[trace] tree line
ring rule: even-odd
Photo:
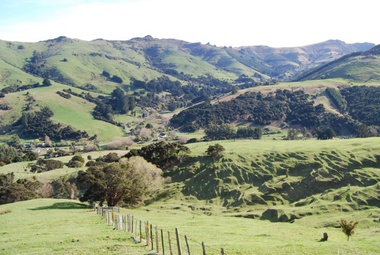
[[[247,92],[227,102],[218,102],[214,104],[207,102],[202,103],[189,108],[173,116],[169,123],[173,126],[187,132],[192,132],[201,128],[204,129],[212,125],[217,125],[230,124],[237,121],[244,121],[254,126],[264,126],[276,121],[281,121],[291,128],[293,126],[306,128],[314,133],[318,139],[323,139],[337,135],[353,135],[359,137],[365,137],[377,135],[379,122],[377,117],[380,113],[379,102],[380,89],[376,87],[353,87],[351,88],[345,88],[340,91],[329,89],[328,95],[333,98],[335,103],[340,106],[343,112],[347,109],[348,114],[344,115],[327,112],[322,104],[315,105],[311,96],[302,91],[278,90],[272,93],[265,95],[260,92]]]
[[[39,111],[24,111],[21,117],[14,125],[18,130],[18,134],[25,138],[39,138],[47,136],[54,140],[59,140],[63,139],[72,140],[77,140],[81,138],[87,138],[89,137],[86,131],[75,130],[72,126],[65,126],[59,123],[55,123],[50,119],[54,114],[52,110],[48,107],[44,107]]]

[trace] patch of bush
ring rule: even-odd
[[[71,168],[78,168],[83,166],[85,161],[83,157],[80,155],[74,155],[71,160],[67,163],[67,166]]]

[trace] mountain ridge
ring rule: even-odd
[[[266,46],[217,47],[209,44],[194,43],[176,39],[158,39],[151,36],[139,37],[124,41],[97,39],[88,41],[61,36],[59,37],[34,43],[30,43],[3,41],[1,49],[3,53],[1,60],[20,69],[31,59],[34,51],[46,53],[44,57],[44,65],[56,67],[67,78],[71,79],[74,84],[83,83],[99,77],[94,77],[103,71],[101,67],[105,69],[113,66],[118,70],[115,74],[127,81],[131,78],[146,80],[173,73],[182,73],[194,76],[206,75],[211,74],[213,77],[232,80],[244,74],[258,82],[262,82],[272,79],[283,81],[290,80],[297,74],[351,53],[372,48],[374,44],[364,43],[347,44],[343,41],[333,40],[300,47],[294,47],[274,48]],[[90,72],[97,72],[78,79],[78,74],[71,75],[67,74],[67,70],[62,70],[60,61],[64,59],[68,60],[74,57],[76,62],[69,64],[76,65],[76,69],[83,69],[83,75],[88,70],[83,66],[90,65]],[[88,55],[94,57],[106,58],[109,63],[102,63],[96,58],[92,60],[88,59]],[[62,59],[56,59],[60,55]]]
[[[371,48],[372,44],[348,44],[338,40],[332,40],[314,45],[295,48],[246,47],[238,48],[213,46],[209,44],[193,43],[175,39],[157,39],[150,36],[123,41],[113,41],[101,39],[86,41],[62,36],[35,43],[28,43],[0,41],[0,88],[3,99],[0,99],[2,110],[0,110],[1,128],[10,127],[27,109],[38,111],[43,106],[49,106],[55,114],[53,119],[66,125],[73,125],[75,129],[83,130],[83,123],[69,116],[64,109],[71,111],[76,108],[78,103],[83,105],[80,118],[96,123],[100,121],[104,124],[120,127],[133,117],[132,111],[135,103],[143,110],[137,113],[145,116],[148,108],[158,112],[180,110],[202,101],[218,98],[235,90],[264,85],[273,85],[282,80],[290,80],[303,69],[342,55],[346,52],[357,54],[357,48]],[[121,89],[121,94],[134,100],[130,108],[123,103],[128,112],[121,112],[121,108],[111,96],[115,89]],[[93,129],[90,134],[110,138],[106,135],[108,127],[104,126],[101,131]],[[53,80],[51,87],[39,87],[40,82],[46,79]],[[104,104],[112,103],[115,115],[104,107]],[[118,135],[122,136],[122,129],[120,128]],[[101,119],[93,120],[94,116]]]

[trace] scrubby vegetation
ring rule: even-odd
[[[78,183],[86,189],[80,201],[97,202],[102,206],[105,202],[109,206],[114,206],[122,204],[130,206],[142,203],[144,199],[155,197],[161,188],[163,183],[162,174],[162,170],[147,162],[142,157],[132,157],[125,162],[120,161],[116,154],[109,154],[105,157],[101,158],[95,162],[91,163],[87,170],[78,172]]]
[[[347,237],[347,241],[349,241],[349,239],[354,233],[354,229],[359,222],[357,221],[349,221],[346,219],[341,219],[340,222],[339,222],[343,232]]]

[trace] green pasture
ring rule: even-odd
[[[374,222],[372,217],[367,216],[372,213],[380,217],[380,210],[376,209],[351,213],[347,213],[336,211],[327,215],[306,217],[293,223],[273,223],[263,220],[238,217],[230,217],[223,215],[223,209],[217,205],[184,198],[181,200],[155,203],[144,208],[124,210],[122,214],[132,214],[134,218],[143,222],[147,221],[154,226],[164,230],[165,236],[168,230],[174,235],[175,228],[178,228],[183,240],[185,234],[190,241],[190,249],[196,254],[201,254],[201,242],[205,243],[207,254],[220,254],[220,248],[223,248],[226,254],[248,255],[253,254],[261,255],[274,254],[278,255],[287,254],[378,254],[380,250],[380,244],[378,240],[378,234],[380,230],[380,223]],[[338,221],[342,218],[359,221],[356,232],[349,242],[339,227]],[[319,242],[325,232],[330,236],[327,242]],[[186,251],[186,244],[182,240],[182,250]],[[255,209],[251,209],[251,213],[255,214]],[[240,215],[237,208],[235,215]]]
[[[103,121],[95,120],[91,114],[95,105],[79,97],[73,96],[69,99],[66,99],[58,95],[56,92],[69,87],[53,82],[53,86],[32,89],[25,91],[7,94],[3,102],[8,103],[13,108],[5,114],[0,116],[3,124],[16,122],[21,116],[22,109],[27,103],[27,98],[32,97],[36,100],[32,105],[39,107],[48,106],[54,113],[52,119],[65,125],[70,125],[75,129],[87,131],[90,136],[96,134],[98,137],[98,141],[109,141],[119,137],[123,137],[125,133],[122,128],[116,126]],[[81,93],[79,89],[72,88],[72,90],[78,93]],[[93,93],[95,95],[99,94]]]
[[[207,254],[220,254],[220,248],[224,249],[226,254],[249,255],[284,254],[363,254],[374,255],[380,253],[380,245],[378,241],[380,230],[380,211],[378,207],[364,204],[367,197],[378,197],[379,184],[365,187],[347,186],[313,195],[302,201],[303,207],[288,203],[229,206],[224,206],[221,198],[199,200],[192,196],[184,196],[181,192],[186,182],[168,184],[166,195],[144,207],[132,209],[121,209],[121,215],[132,214],[135,220],[149,223],[163,230],[166,239],[168,230],[175,241],[175,228],[179,228],[183,253],[186,249],[184,235],[188,237],[189,243],[193,254],[201,254],[201,242],[205,243]],[[0,254],[68,254],[89,254],[97,249],[109,254],[147,254],[150,250],[146,247],[138,253],[129,252],[129,245],[136,246],[130,242],[130,233],[113,230],[87,208],[74,210],[73,207],[83,207],[77,203],[61,204],[62,200],[40,199],[0,206],[0,212],[9,210],[9,213],[0,213]],[[223,169],[233,162],[234,173],[251,168],[253,163],[259,171],[268,171],[268,167],[274,169],[291,165],[294,170],[286,180],[281,173],[266,182],[267,187],[281,188],[283,184],[295,182],[309,170],[293,167],[297,160],[306,160],[319,162],[327,172],[319,178],[325,178],[338,173],[333,171],[335,164],[353,164],[359,168],[350,172],[364,182],[380,175],[377,166],[360,168],[361,164],[371,165],[370,162],[376,162],[376,157],[380,152],[380,138],[363,138],[361,139],[337,139],[324,141],[314,140],[296,141],[264,140],[252,140],[218,141],[188,144],[193,156],[204,156],[208,146],[219,142],[226,150],[225,156],[215,164]],[[259,219],[266,209],[275,209],[303,216],[292,222],[272,222]],[[17,178],[33,177],[25,169],[28,162],[23,162],[0,167],[0,173],[15,172]],[[65,168],[34,175],[39,179],[51,180],[63,175],[75,174],[79,169],[71,169]],[[339,222],[342,218],[359,222],[354,233],[349,242],[339,226]],[[237,185],[242,194],[256,194],[258,188],[248,183]],[[101,224],[87,234],[89,224],[87,220]],[[361,207],[350,201],[352,196],[363,200]],[[84,154],[85,159],[89,155],[95,158],[109,151]],[[327,242],[319,242],[325,232],[330,236]],[[71,156],[58,159],[66,163]],[[55,221],[60,223],[58,230],[53,227]],[[47,239],[45,247],[40,247],[45,237]],[[88,240],[96,240],[94,244]]]
[[[0,174],[5,174],[13,172],[16,179],[21,179],[36,178],[39,180],[52,181],[50,180],[58,179],[63,176],[75,176],[81,170],[86,170],[85,166],[78,168],[70,168],[66,166],[62,168],[40,173],[36,173],[30,172],[29,164],[35,163],[35,160],[30,162],[21,162],[9,164],[4,166],[0,167]],[[94,159],[112,152],[118,153],[119,155],[123,155],[128,152],[124,150],[115,150],[111,151],[105,150],[103,151],[95,151],[81,154],[84,159],[86,164],[88,160],[87,157],[90,156]],[[62,163],[67,163],[74,156],[66,156],[64,157],[55,158],[55,159],[64,162]]]
[[[190,148],[193,156],[204,155],[208,146],[218,143],[222,145],[225,149],[225,154],[234,155],[237,157],[240,155],[252,155],[249,157],[255,157],[258,155],[274,153],[280,154],[283,153],[297,153],[301,152],[304,153],[313,152],[315,153],[326,150],[347,153],[352,151],[354,157],[373,155],[380,152],[380,138],[376,137],[369,138],[338,139],[324,140],[317,140],[313,139],[307,140],[240,140],[230,140],[212,141],[187,144],[186,146]]]
[[[348,213],[336,211],[326,215],[317,215],[303,218],[292,223],[272,223],[265,220],[225,216],[221,207],[208,203],[184,198],[175,202],[171,201],[160,201],[139,209],[122,209],[120,215],[132,215],[137,222],[148,222],[159,230],[163,230],[165,241],[165,249],[168,254],[168,232],[170,232],[174,254],[178,254],[176,247],[175,228],[179,230],[182,250],[183,254],[188,254],[184,239],[184,234],[188,239],[192,254],[201,254],[203,241],[207,254],[220,254],[220,248],[224,248],[225,254],[247,255],[254,254],[260,255],[275,254],[363,254],[374,255],[380,253],[380,244],[378,240],[380,225],[372,219],[380,216],[380,209],[375,209]],[[47,199],[38,199],[4,205],[0,205],[0,223],[2,227],[0,233],[0,254],[147,254],[151,252],[149,247],[133,243],[130,237],[132,235],[139,236],[139,230],[129,233],[116,230],[106,224],[106,221],[85,205],[73,200]],[[354,233],[349,242],[339,227],[338,221],[342,218],[359,221]],[[318,242],[325,231],[330,236],[327,242]],[[146,231],[142,227],[144,238]]]
[[[193,56],[189,58],[189,56],[179,52],[178,53],[170,52],[171,54],[165,57],[162,63],[174,64],[178,70],[184,70],[184,73],[192,75],[196,77],[213,73],[215,74],[215,78],[229,80],[236,79],[236,76],[232,74],[222,70],[218,70],[212,65],[204,61],[197,57],[193,57]],[[251,70],[247,70],[246,69],[247,73],[252,72]]]
[[[27,255],[54,254],[80,254],[84,255],[97,254],[127,254],[136,255],[147,254],[148,249],[140,244],[135,244],[128,234],[114,230],[106,224],[104,220],[86,205],[72,200],[39,199],[3,205],[0,205],[0,254],[6,255],[23,254]]]

